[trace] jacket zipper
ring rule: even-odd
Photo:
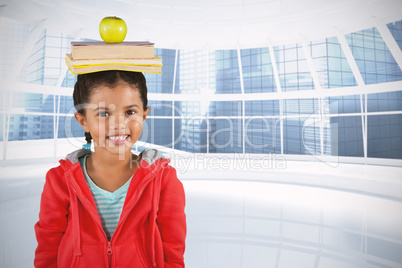
[[[112,251],[111,243],[112,242],[108,241],[107,246],[107,252],[106,252],[108,256],[109,266],[110,268],[112,265],[111,261],[112,255],[113,252]]]
[[[112,249],[110,240],[107,244],[107,255],[110,255],[108,256],[112,255]]]

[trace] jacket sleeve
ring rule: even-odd
[[[43,191],[41,196],[41,200],[39,216],[39,220],[34,227],[38,244],[35,253],[34,265],[36,268],[47,267],[45,268],[57,267],[57,257],[59,245],[66,228],[69,203],[67,200],[61,200],[59,193],[63,192],[64,190],[60,183],[62,174],[61,174],[60,170],[52,169],[46,174],[46,180]]]
[[[162,185],[159,206],[157,222],[160,232],[162,240],[164,253],[164,268],[171,268],[184,267],[184,258],[186,231],[186,216],[184,211],[185,205],[185,195],[183,186],[177,177],[175,168],[171,168],[167,173],[166,183]]]

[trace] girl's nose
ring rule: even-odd
[[[124,115],[120,115],[118,116],[112,116],[111,120],[110,121],[110,125],[109,125],[111,129],[116,129],[114,130],[120,129],[124,129],[126,124]]]

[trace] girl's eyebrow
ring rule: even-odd
[[[94,111],[101,110],[111,110],[107,107],[98,107],[94,109]],[[135,104],[131,104],[133,105],[129,105],[123,108],[126,109],[132,108],[134,107],[139,108],[139,106]]]
[[[129,105],[124,108],[127,109],[135,107],[139,108],[139,106],[135,104],[131,104],[133,105]]]

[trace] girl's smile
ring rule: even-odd
[[[110,140],[108,141],[111,142],[113,144],[118,145],[122,145],[126,143],[130,135],[116,135],[114,136],[109,136],[105,137]]]

